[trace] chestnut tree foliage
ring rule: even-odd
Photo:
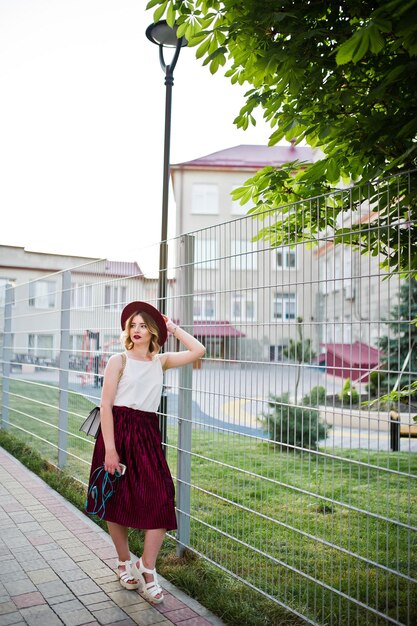
[[[283,139],[306,143],[321,150],[324,158],[312,164],[290,163],[281,168],[265,167],[233,193],[243,203],[251,200],[254,204],[251,212],[261,218],[266,211],[276,211],[277,223],[260,228],[259,238],[267,239],[273,246],[315,239],[324,229],[331,230],[334,243],[346,243],[383,254],[387,270],[409,274],[417,271],[417,246],[411,244],[417,240],[417,176],[408,176],[404,173],[415,168],[417,159],[417,0],[342,0],[338,1],[308,0],[151,0],[148,4],[155,21],[166,19],[169,24],[178,26],[177,35],[184,36],[196,50],[196,56],[214,73],[221,68],[232,82],[247,86],[246,100],[235,120],[235,125],[244,129],[254,123],[257,109],[271,125],[270,146]],[[341,226],[343,213],[360,201],[360,195],[341,191],[333,200],[332,211],[312,209],[301,200],[334,190],[341,183],[365,183],[370,205],[378,208],[378,229],[370,228],[369,223],[356,224],[347,232]],[[386,191],[381,198],[381,185],[376,186],[374,181],[382,179]],[[288,203],[299,202],[296,211],[290,210]],[[405,174],[394,180],[391,174]]]

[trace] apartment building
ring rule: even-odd
[[[104,259],[33,252],[21,247],[0,246],[0,329],[1,347],[3,339],[5,295],[7,284],[13,285],[12,328],[13,343],[12,350],[16,362],[50,364],[56,361],[60,348],[61,315],[63,307],[62,300],[64,293],[69,291],[70,327],[70,361],[76,361],[93,352],[107,353],[120,349],[119,316],[124,304],[136,298],[156,302],[157,280],[145,278],[137,262],[117,262]]]
[[[291,145],[270,147],[259,145],[239,145],[190,161],[170,166],[176,203],[176,234],[191,233],[195,235],[194,258],[194,323],[202,334],[204,326],[218,328],[217,336],[212,328],[210,337],[201,335],[213,356],[245,359],[245,351],[255,360],[279,360],[289,339],[297,336],[297,317],[302,317],[305,336],[313,338],[314,332],[313,320],[316,303],[314,281],[316,265],[312,264],[312,253],[305,246],[283,247],[271,250],[265,241],[253,241],[263,222],[245,216],[250,206],[232,201],[231,192],[262,168],[269,165],[279,167],[290,161],[310,162],[314,161],[314,152],[308,147]]]

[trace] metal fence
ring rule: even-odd
[[[330,232],[275,248],[255,239],[259,221],[247,216],[181,236],[169,242],[167,314],[203,341],[208,351],[199,365],[166,372],[166,454],[177,485],[178,532],[172,534],[179,551],[187,547],[310,624],[416,624],[417,442],[413,418],[417,412],[417,397],[391,403],[383,395],[416,380],[415,353],[417,302],[417,283],[414,277],[380,269],[381,250],[366,242],[359,251],[346,243],[336,245]],[[156,281],[131,272],[131,265],[102,261],[25,281],[18,281],[5,292],[2,374],[2,426],[35,446],[46,458],[86,483],[93,444],[77,429],[99,397],[104,367],[110,354],[120,351],[119,314],[124,303],[141,298],[156,303]],[[331,213],[336,201],[343,201],[345,234],[364,221],[378,234],[378,203],[385,207],[392,181],[373,186],[371,203],[369,188],[347,190],[307,201],[291,208]],[[401,194],[391,202],[391,228],[402,228],[405,212]],[[263,226],[277,222],[276,214],[263,214]],[[412,237],[413,228],[402,229],[401,237]],[[175,347],[171,337],[167,350]]]

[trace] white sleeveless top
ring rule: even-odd
[[[123,406],[138,410],[150,412],[156,412],[159,406],[161,397],[163,381],[163,373],[161,361],[161,354],[157,354],[151,361],[140,361],[129,357],[126,352],[126,365],[122,376],[118,384],[116,395],[114,401],[114,406]]]

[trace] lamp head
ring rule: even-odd
[[[160,46],[167,47],[176,48],[180,40],[181,42],[180,46],[183,47],[187,46],[188,42],[184,37],[178,38],[176,34],[178,26],[171,27],[165,20],[161,20],[156,23],[150,24],[146,30],[146,37],[152,42]]]

